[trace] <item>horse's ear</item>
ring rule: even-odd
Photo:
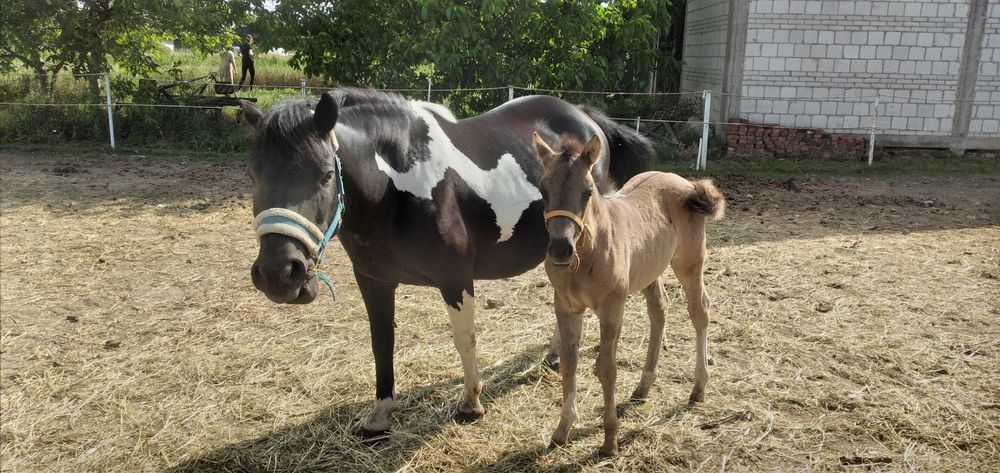
[[[598,136],[595,134],[586,144],[583,149],[580,156],[587,163],[589,167],[593,167],[597,163],[601,156],[602,148],[601,142]]]
[[[257,126],[257,125],[262,117],[262,113],[252,102],[245,100],[239,100],[240,106],[248,122],[252,126]]]
[[[334,97],[328,92],[324,92],[320,98],[320,100],[315,110],[314,121],[317,130],[321,136],[327,136],[336,124],[339,112],[339,108]]]
[[[537,132],[533,132],[534,145],[536,150],[536,155],[539,160],[545,169],[547,169],[552,161],[556,154]]]

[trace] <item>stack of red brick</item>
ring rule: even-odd
[[[784,155],[804,153],[819,153],[835,157],[861,157],[867,154],[867,137],[860,135],[832,134],[826,133],[821,129],[789,128],[774,125],[757,125],[741,119],[734,119],[729,122],[739,124],[727,126],[727,152],[739,154],[765,154]]]

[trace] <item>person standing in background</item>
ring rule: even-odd
[[[254,84],[255,71],[254,66],[254,54],[252,48],[254,41],[252,34],[246,34],[246,42],[239,48],[241,56],[242,72],[239,84],[241,89],[246,78],[248,70],[250,75],[249,88],[252,88]]]

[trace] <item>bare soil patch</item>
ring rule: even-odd
[[[243,164],[114,157],[75,157],[0,153],[0,456],[2,471],[393,471],[397,470],[526,471],[848,470],[995,471],[1000,462],[1000,187],[1000,178],[952,179],[921,178],[775,180],[726,177],[717,182],[730,200],[727,218],[711,226],[707,286],[714,300],[709,339],[712,370],[705,404],[686,405],[693,374],[694,336],[675,280],[667,278],[672,303],[659,379],[645,404],[622,403],[622,456],[608,460],[593,456],[600,442],[600,387],[591,370],[598,338],[595,317],[587,319],[579,382],[580,422],[569,447],[548,449],[548,438],[559,419],[560,379],[539,365],[554,324],[550,289],[540,268],[509,280],[480,282],[477,287],[479,359],[484,372],[486,416],[474,425],[457,425],[451,420],[461,393],[461,368],[440,298],[431,288],[403,287],[398,298],[396,371],[399,406],[391,436],[377,444],[363,444],[351,433],[373,405],[374,373],[367,323],[344,250],[334,244],[324,263],[339,289],[336,303],[324,295],[308,306],[274,306],[251,286],[248,271],[256,252]],[[647,325],[642,298],[628,304],[620,352],[619,397],[623,402],[640,378]]]

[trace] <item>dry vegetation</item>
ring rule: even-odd
[[[335,245],[325,264],[340,288],[338,302],[325,295],[307,307],[273,305],[250,286],[248,269],[256,251],[242,165],[111,157],[72,158],[4,153],[0,158],[2,185],[2,284],[0,461],[3,471],[329,471],[460,470],[464,471],[587,470],[656,471],[847,470],[996,471],[1000,462],[1000,213],[1000,179],[775,180],[728,177],[718,182],[730,199],[728,218],[711,227],[707,284],[715,302],[708,346],[714,362],[705,404],[685,404],[692,383],[694,339],[675,280],[667,280],[673,298],[659,380],[646,404],[622,404],[622,455],[609,461],[593,456],[600,441],[600,387],[591,370],[598,331],[593,316],[586,322],[579,391],[581,420],[569,447],[547,449],[547,440],[559,418],[560,378],[539,365],[554,320],[541,269],[508,280],[479,283],[477,320],[487,415],[475,425],[456,425],[451,419],[461,394],[459,359],[452,345],[442,302],[432,289],[404,287],[398,296],[396,369],[400,407],[389,439],[367,446],[350,434],[371,406],[375,380],[366,319],[343,249]],[[630,300],[620,353],[619,396],[623,401],[639,379],[647,330],[642,298]]]

